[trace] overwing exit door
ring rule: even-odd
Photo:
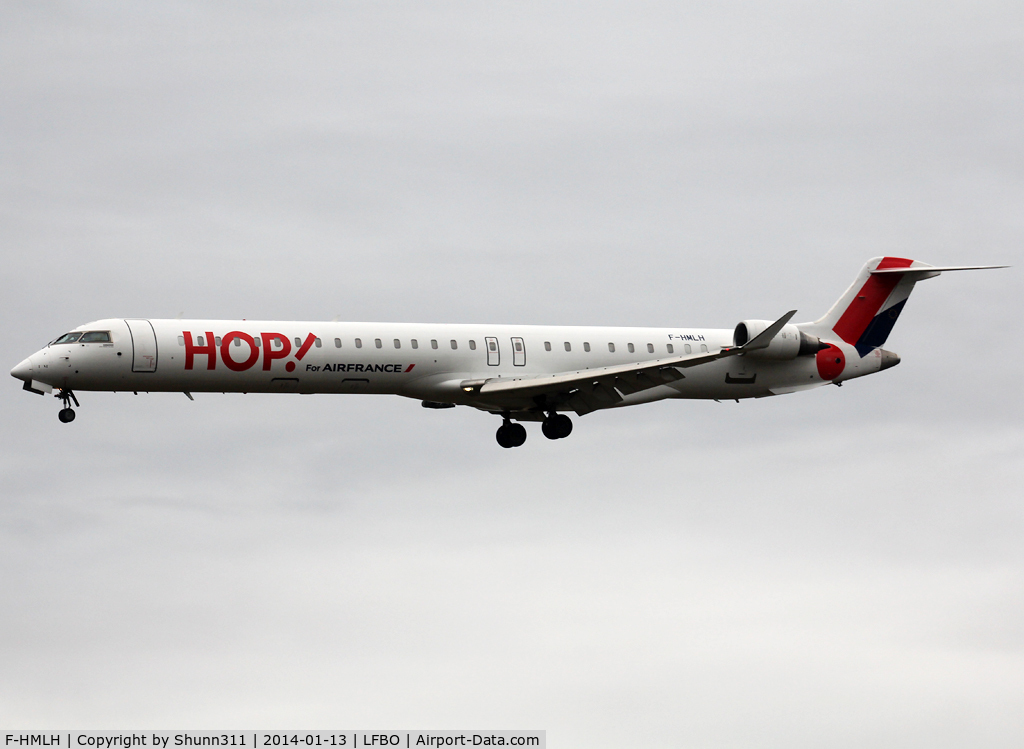
[[[513,362],[514,366],[525,366],[526,362],[526,353],[523,338],[519,337],[512,337],[511,340],[513,352]]]
[[[487,351],[487,364],[490,366],[498,366],[500,363],[500,353],[498,345],[498,341],[496,337],[485,337],[485,344]]]

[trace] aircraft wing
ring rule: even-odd
[[[512,400],[542,402],[549,406],[567,405],[581,416],[596,410],[611,406],[623,400],[623,396],[674,382],[686,376],[679,370],[702,365],[724,358],[767,347],[771,341],[795,314],[793,309],[743,346],[725,347],[716,352],[695,354],[621,365],[517,378],[495,378],[483,380],[468,380],[461,383],[462,390],[480,395],[482,401],[491,402]]]

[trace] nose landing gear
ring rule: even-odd
[[[508,417],[505,417],[502,425],[496,432],[496,439],[499,445],[504,448],[518,447],[524,444],[527,437],[527,433],[525,428],[522,424],[516,423],[512,423]]]
[[[59,420],[63,423],[70,423],[75,419],[76,415],[75,411],[70,407],[70,403],[73,401],[76,407],[81,407],[72,390],[68,389],[59,389],[58,393],[54,396],[62,400],[64,407],[59,411],[58,416]]]

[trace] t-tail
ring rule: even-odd
[[[837,338],[854,347],[861,357],[884,345],[917,282],[937,276],[942,272],[1007,267],[1003,266],[952,266],[938,267],[910,259],[886,256],[871,259],[863,267],[854,282],[825,315],[808,327],[808,331],[826,340]]]

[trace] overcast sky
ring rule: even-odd
[[[842,387],[735,404],[673,401],[585,416],[567,441],[547,442],[534,424],[524,448],[503,451],[493,440],[498,418],[467,409],[433,412],[402,398],[355,396],[83,393],[74,425],[57,422],[58,403],[7,385],[0,409],[0,722],[9,728],[545,728],[552,746],[795,747],[1017,747],[1024,743],[1024,410],[1020,393],[1024,195],[1024,6],[1020,2],[906,3],[27,3],[0,4],[0,299],[9,368],[62,332],[99,317],[192,317],[733,327],[742,318],[819,317],[873,255],[892,254],[939,264],[1013,263],[1014,270],[945,275],[918,286],[886,347],[904,357],[899,367]]]

